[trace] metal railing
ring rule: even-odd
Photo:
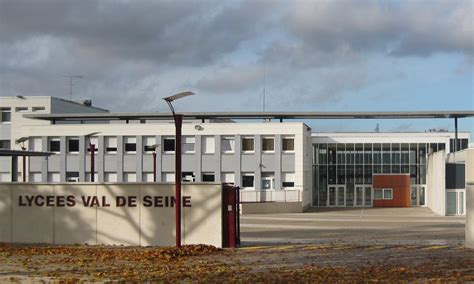
[[[240,203],[251,202],[298,202],[302,201],[301,190],[260,190],[262,191],[256,190],[240,190]]]

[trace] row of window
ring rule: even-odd
[[[221,139],[221,153],[235,153],[235,136],[223,136]],[[211,154],[215,153],[215,136],[202,136],[202,154]],[[241,138],[242,153],[251,153],[255,152],[255,137],[245,136]],[[156,137],[151,136],[143,138],[143,153],[151,153],[156,151],[159,146],[156,142]],[[182,153],[195,153],[195,137],[187,136],[182,137]],[[275,152],[275,137],[265,136],[261,138],[261,148],[262,152]],[[137,153],[136,137],[123,137],[123,148],[125,153]],[[175,149],[175,141],[174,137],[162,137],[162,153],[174,153]],[[105,152],[111,154],[117,153],[117,137],[105,137]],[[79,153],[79,137],[67,137],[67,153]],[[294,152],[294,137],[282,137],[282,152]],[[60,153],[60,137],[51,137],[49,139],[48,152]],[[87,151],[91,150],[90,144],[94,145],[94,151],[98,151],[98,137],[89,137],[87,143]],[[41,150],[41,138],[36,139],[31,139],[31,150]]]
[[[9,107],[5,107],[7,108],[0,108],[0,123],[10,123],[11,121],[11,108]],[[37,106],[35,107],[31,107],[31,111],[34,112],[44,111],[47,109],[43,106]],[[30,110],[29,107],[15,107],[15,112],[27,112]]]
[[[270,190],[275,189],[275,176],[274,172],[263,172],[261,175],[261,190]],[[255,189],[255,174],[250,172],[242,173],[240,186],[244,189]],[[281,188],[286,189],[290,189],[295,187],[295,174],[292,172],[284,172],[281,177],[282,179]],[[225,172],[221,173],[221,182],[228,183],[235,183],[235,173],[231,172]],[[113,172],[104,172],[104,182],[117,182],[118,178],[117,173]],[[136,182],[137,180],[135,172],[123,172],[123,182]],[[66,182],[79,182],[79,172],[66,172]],[[195,172],[182,172],[182,182],[195,182]],[[162,182],[175,182],[175,174],[172,172],[164,172],[162,175]],[[202,182],[215,182],[215,173],[211,172],[202,173]],[[60,173],[56,172],[50,172],[48,175],[48,182],[60,182]],[[41,182],[41,173],[33,172],[29,174],[31,182]],[[153,173],[149,172],[145,172],[143,175],[143,181],[148,182],[153,181]],[[90,173],[86,173],[86,180],[90,182],[91,178]],[[97,182],[97,173],[95,173],[95,179]]]

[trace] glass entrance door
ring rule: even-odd
[[[425,186],[421,186],[417,185],[419,186],[411,186],[410,191],[410,202],[412,207],[417,206],[424,206],[425,204]]]
[[[355,206],[360,207],[362,206],[367,207],[371,207],[372,205],[372,188],[371,186],[363,185],[356,185],[355,188],[355,194],[356,196],[355,201]]]
[[[337,206],[341,207],[345,206],[345,200],[346,196],[345,187],[344,185],[329,185],[328,188],[329,188],[328,205],[328,206],[332,207]]]

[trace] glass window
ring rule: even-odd
[[[182,152],[185,153],[195,153],[195,137],[185,136],[182,140]]]
[[[438,151],[440,151],[445,150],[445,143],[438,143]]]
[[[162,174],[162,181],[165,182],[175,182],[175,174],[170,172],[165,172],[163,173]]]
[[[372,184],[372,166],[370,165],[365,165],[364,168],[364,184]]]
[[[386,199],[393,199],[393,196],[392,189],[384,189],[383,192],[383,198]]]
[[[336,144],[329,144],[328,147],[328,163],[331,164],[336,164]]]
[[[94,145],[94,152],[98,152],[98,137],[87,137],[86,140],[86,145],[85,143],[86,150],[89,154],[91,150],[91,144]]]
[[[105,137],[105,143],[106,153],[110,154],[117,153],[117,138],[115,137]]]
[[[78,153],[79,151],[79,138],[75,138],[71,137],[67,139],[68,153]]]
[[[261,188],[264,190],[268,190],[275,189],[275,181],[274,172],[263,172],[261,178],[262,179]]]
[[[417,177],[417,166],[415,165],[411,165],[410,168],[410,183],[413,184],[418,184]]]
[[[325,144],[319,144],[319,163],[322,164],[327,164],[327,145]]]
[[[203,136],[202,139],[202,148],[203,146],[202,152],[205,154],[211,154],[215,153],[215,137],[213,136]]]
[[[11,108],[0,108],[1,118],[0,116],[1,121],[0,122],[3,123],[10,123],[11,121]]]
[[[364,162],[367,166],[367,164],[372,164],[372,144],[364,144]]]
[[[79,182],[79,172],[66,172],[66,181],[69,182]]]
[[[342,165],[346,164],[345,163],[345,155],[346,153],[345,148],[345,144],[337,144],[337,164]]]
[[[429,146],[429,153],[437,152],[438,151],[438,147],[437,145],[439,144],[435,143],[430,143]]]
[[[154,136],[146,136],[144,137],[143,138],[143,149],[144,153],[151,153],[155,151],[156,151],[156,147],[158,147],[157,143],[156,142],[156,137]]]
[[[356,164],[360,165],[363,164],[363,144],[358,143],[358,144],[355,145],[356,160]]]
[[[235,183],[235,173],[229,172],[223,172],[221,178],[222,182],[225,183]]]
[[[356,165],[355,170],[355,183],[358,184],[363,184],[364,178],[364,176],[363,172],[364,166],[360,165]]]
[[[166,153],[170,153],[175,151],[175,141],[174,137],[164,137],[163,140],[163,152]]]
[[[318,196],[318,205],[321,206],[326,206],[327,198],[327,181],[328,183],[327,176],[327,166],[325,165],[319,167],[319,186],[318,191],[319,189]]]
[[[390,144],[386,143],[385,142],[382,146],[382,154],[383,164],[386,165],[390,165],[391,161]]]
[[[213,182],[215,181],[215,177],[214,173],[202,173],[202,181],[205,182]]]
[[[60,152],[60,138],[49,138],[49,148],[48,150],[49,152],[58,153]]]
[[[283,137],[282,142],[282,149],[283,151],[287,151],[289,152],[294,151],[294,137]]]
[[[28,111],[28,107],[16,107],[15,110],[17,112],[27,112]]]
[[[195,176],[194,172],[182,172],[182,181],[185,182],[194,182],[195,180]]]
[[[124,149],[125,153],[136,153],[136,137],[124,137]]]
[[[402,143],[401,146],[401,164],[409,164],[409,144],[407,143]]]
[[[242,187],[245,188],[254,188],[254,175],[252,174],[243,174],[242,177]]]
[[[117,182],[117,173],[113,172],[105,172],[104,175],[104,181],[107,182]]]
[[[235,151],[235,138],[233,137],[222,137],[221,140],[221,149],[222,153],[234,153]]]
[[[49,172],[47,178],[48,182],[60,182],[60,173],[58,172]]]
[[[381,144],[379,143],[375,143],[377,144],[373,144],[373,163],[376,164],[380,164],[382,163],[381,154],[381,149],[382,151]]]
[[[32,111],[34,112],[45,111],[45,107],[32,107]]]
[[[265,152],[273,152],[275,149],[274,141],[274,137],[262,137],[262,151]]]
[[[136,173],[134,172],[124,172],[123,175],[123,181],[126,182],[136,182],[137,176],[136,178]]]
[[[374,199],[383,199],[383,189],[375,189],[373,190],[374,194]]]
[[[253,152],[255,151],[254,144],[254,138],[252,137],[242,137],[242,151],[245,152]]]
[[[295,173],[282,173],[282,188],[294,188],[295,186]]]
[[[392,164],[398,165],[401,164],[401,160],[400,145],[399,143],[396,143],[392,144]]]
[[[424,144],[418,144],[419,162],[421,164],[426,164],[426,152],[427,154],[426,148],[426,144],[422,143]]]
[[[410,164],[417,164],[418,162],[417,148],[417,144],[410,143]]]
[[[346,163],[349,164],[355,164],[355,145],[351,143],[347,143],[349,144],[346,144]]]
[[[345,165],[337,165],[337,184],[344,184],[346,183],[345,178]]]
[[[0,140],[0,149],[10,149],[10,140]]]
[[[336,175],[337,177],[336,169],[336,165],[330,165],[328,168],[328,184],[336,184]]]

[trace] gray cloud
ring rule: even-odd
[[[92,98],[96,104],[115,110],[155,110],[160,103],[160,97],[189,88],[200,92],[207,103],[197,104],[203,109],[212,109],[218,93],[222,103],[232,102],[234,109],[243,109],[253,107],[262,90],[264,65],[267,71],[267,90],[274,108],[301,107],[315,101],[323,105],[338,102],[370,86],[389,80],[396,80],[397,70],[369,70],[367,59],[373,53],[400,58],[408,56],[426,57],[436,53],[466,54],[466,64],[460,67],[459,73],[472,71],[473,41],[473,1],[411,1],[292,1],[250,0],[234,1],[202,0],[159,1],[27,0],[0,0],[0,95],[49,95],[66,97],[69,89],[66,74],[85,75],[85,79],[76,82],[74,98]],[[293,105],[297,94],[299,105]]]

